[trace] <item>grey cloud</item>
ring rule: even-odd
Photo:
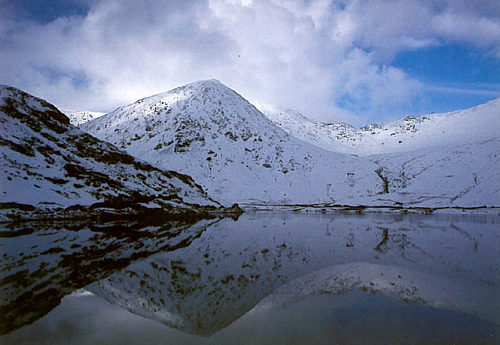
[[[63,16],[49,22],[11,19],[12,6],[0,8],[0,82],[23,88],[65,108],[106,111],[145,96],[164,91],[191,81],[208,78],[219,79],[252,101],[290,106],[322,120],[353,120],[352,116],[384,116],[407,110],[422,90],[422,83],[409,77],[402,71],[390,66],[392,60],[399,52],[440,45],[447,41],[480,45],[500,55],[500,12],[498,1],[434,0],[327,0],[297,1],[275,0],[195,0],[179,1],[87,0],[88,10],[85,15]],[[4,4],[13,2],[0,0]]]

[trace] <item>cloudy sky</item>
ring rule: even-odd
[[[108,111],[146,96],[166,91],[189,82],[205,79],[218,79],[254,103],[288,106],[313,119],[324,121],[345,121],[358,126],[374,122],[385,122],[409,115],[456,110],[471,107],[500,96],[500,2],[496,0],[185,0],[0,0],[0,83],[14,86],[47,100],[62,109]]]

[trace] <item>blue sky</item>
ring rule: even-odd
[[[404,116],[465,109],[500,97],[500,3],[496,0],[296,0],[188,0],[184,1],[150,0],[141,1],[125,0],[0,0],[0,83],[17,87],[41,97],[63,109],[109,111],[143,97],[168,90],[180,85],[203,79],[218,79],[254,103],[268,103],[294,108],[310,118],[327,122],[343,121],[359,126],[375,122],[387,122]]]
[[[91,1],[65,0],[16,0],[14,1],[3,1],[3,5],[10,8],[15,14],[18,20],[30,20],[35,21],[41,24],[47,24],[55,20],[60,17],[85,16],[90,9]]]
[[[500,90],[500,60],[486,50],[466,44],[444,44],[440,46],[413,51],[403,52],[397,55],[392,65],[401,69],[411,76],[424,82],[429,86],[428,98],[422,102],[422,111],[430,111],[441,112],[467,108],[484,103],[499,96]]]

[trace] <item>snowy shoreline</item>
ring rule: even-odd
[[[492,206],[460,207],[418,207],[367,205],[352,206],[348,205],[333,205],[317,204],[305,205],[248,204],[234,205],[229,208],[199,211],[170,213],[166,210],[160,209],[146,208],[138,210],[127,209],[129,210],[108,209],[78,206],[69,207],[73,210],[64,209],[50,210],[39,209],[30,205],[20,204],[6,206],[0,203],[0,223],[39,221],[43,222],[48,221],[95,221],[99,222],[116,220],[125,221],[161,222],[161,220],[227,217],[237,217],[244,212],[293,212],[316,213],[338,213],[361,214],[369,213],[396,214],[424,214],[429,215],[433,214],[496,215],[500,216],[500,207]]]
[[[356,206],[346,205],[328,205],[323,204],[303,205],[293,205],[283,204],[279,205],[273,204],[241,204],[240,207],[246,212],[271,212],[275,211],[298,212],[319,212],[326,213],[330,212],[363,214],[364,213],[398,213],[405,214],[409,213],[416,214],[473,214],[496,215],[500,215],[500,207],[496,206],[482,206],[460,207],[456,206],[444,207],[410,207],[404,206],[360,205]]]

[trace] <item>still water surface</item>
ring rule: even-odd
[[[0,230],[1,281],[0,286],[0,344],[343,344],[500,344],[500,216],[426,215],[358,215],[336,214],[272,213],[245,213],[238,219],[206,220],[195,223],[175,222],[145,227],[135,224],[30,224]]]

